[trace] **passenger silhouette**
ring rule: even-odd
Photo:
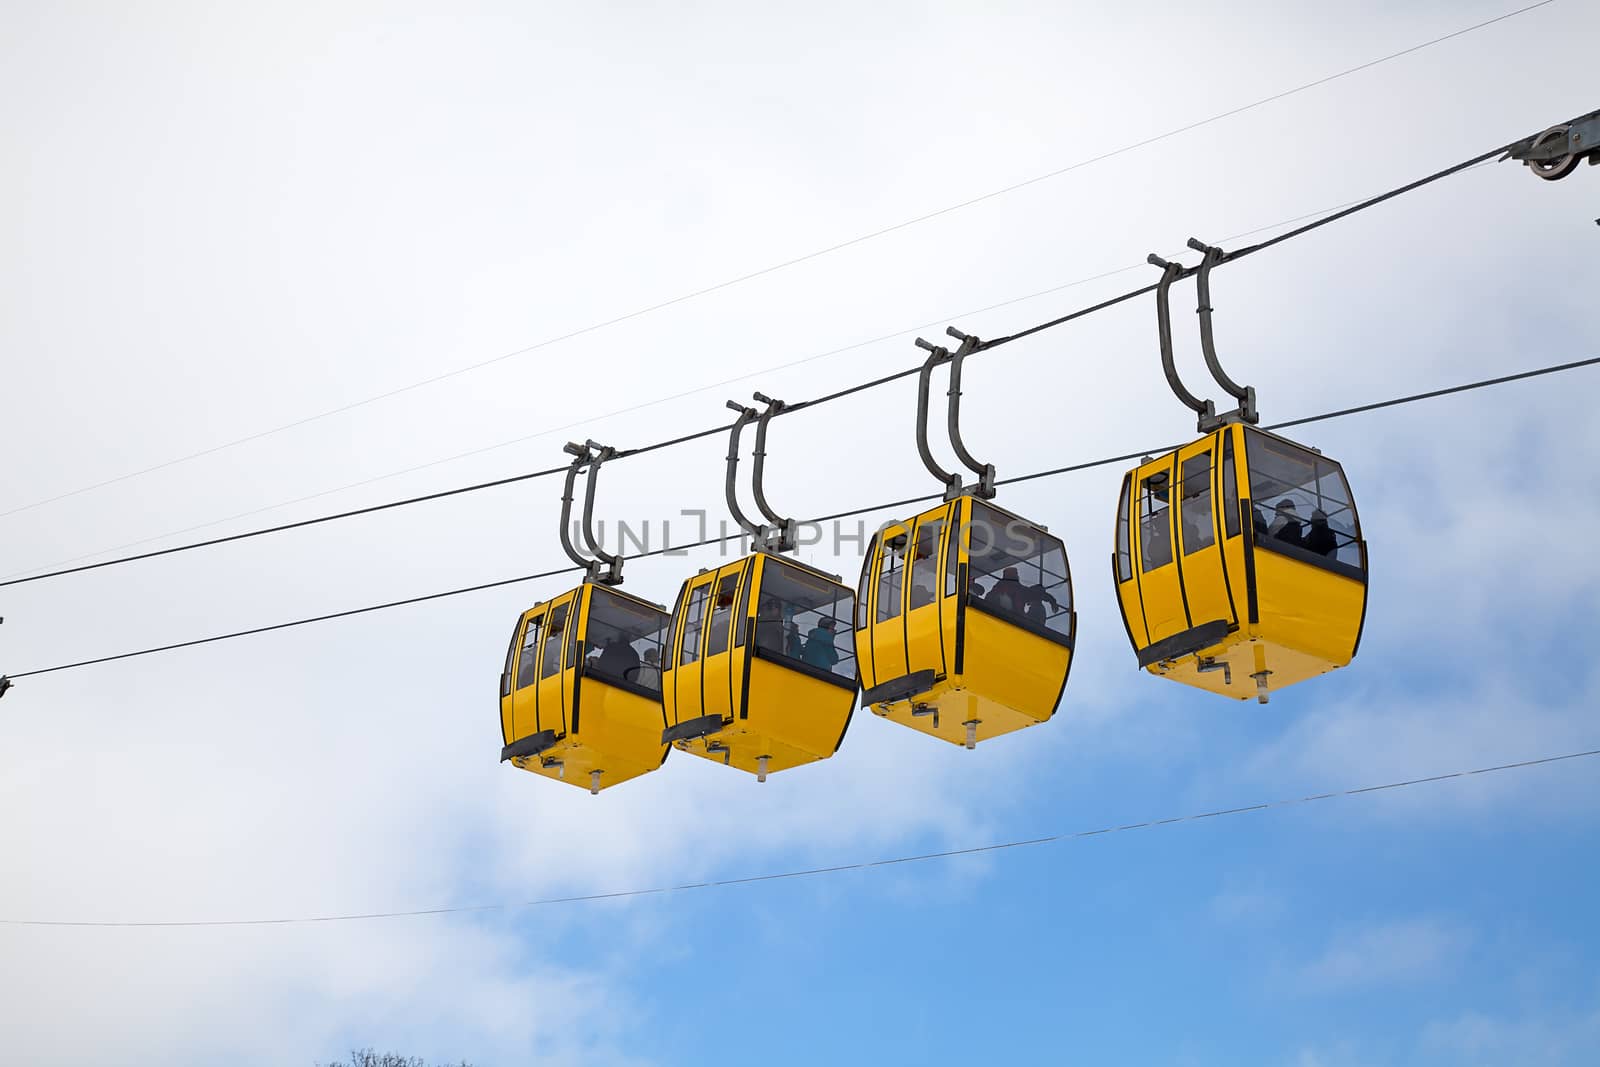
[[[1303,546],[1303,524],[1299,518],[1294,500],[1285,497],[1275,506],[1275,516],[1269,528],[1269,534],[1278,541],[1295,546]]]
[[[612,635],[606,642],[595,663],[597,669],[618,678],[631,679],[631,672],[636,671],[640,664],[639,655],[622,635]]]
[[[1304,538],[1303,545],[1308,550],[1329,558],[1334,558],[1338,547],[1337,536],[1330,526],[1325,512],[1316,508],[1312,513],[1309,528]]]
[[[985,599],[987,603],[1004,610],[1021,613],[1024,609],[1026,590],[1018,578],[1017,568],[1013,566],[1004,569],[1001,579],[995,582]]]
[[[804,646],[803,661],[812,665],[831,670],[839,658],[834,639],[835,620],[830,617],[822,617],[810,632]]]
[[[635,669],[633,677],[629,679],[646,688],[658,691],[661,687],[661,672],[659,664],[659,654],[653,646],[644,652],[642,665]]]
[[[1023,612],[1026,617],[1041,622],[1060,610],[1061,606],[1058,600],[1040,584],[1025,586],[1023,590]],[[1050,607],[1046,609],[1047,602]]]
[[[759,605],[756,623],[756,643],[758,647],[777,652],[783,650],[782,616],[777,601],[770,597],[763,597]]]

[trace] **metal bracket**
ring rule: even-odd
[[[1208,433],[1226,425],[1241,422],[1253,425],[1259,422],[1254,388],[1237,384],[1223,370],[1215,349],[1210,288],[1210,271],[1218,264],[1226,261],[1226,254],[1220,247],[1208,245],[1195,238],[1189,238],[1187,246],[1202,253],[1201,263],[1192,270],[1151,252],[1146,261],[1163,269],[1162,277],[1156,288],[1158,333],[1163,370],[1173,394],[1185,405],[1197,414],[1197,432]],[[1202,350],[1207,368],[1218,385],[1240,403],[1234,410],[1218,414],[1213,401],[1201,399],[1185,387],[1176,370],[1170,318],[1170,286],[1190,273],[1196,276],[1197,304]]]
[[[932,728],[937,731],[940,727],[939,706],[917,703],[912,705],[911,713],[914,718],[918,717],[931,716]]]
[[[1559,180],[1571,173],[1582,159],[1587,158],[1591,165],[1600,165],[1600,109],[1565,123],[1553,126],[1540,133],[1509,146],[1499,160],[1515,159],[1522,162],[1539,178],[1551,181]]]
[[[731,748],[723,742],[715,740],[706,743],[705,749],[708,755],[721,755],[725,766],[729,765],[731,758]]]
[[[925,467],[945,488],[944,499],[952,501],[968,494],[991,500],[996,494],[994,465],[979,462],[966,447],[960,432],[961,369],[965,358],[982,347],[981,339],[948,326],[945,333],[960,342],[954,352],[918,337],[914,344],[930,353],[920,369],[917,404],[916,437],[919,454]],[[928,439],[928,425],[932,371],[944,362],[950,364],[947,410],[947,432],[953,449],[964,466],[979,477],[975,484],[963,486],[961,473],[945,471],[932,455]]]
[[[559,530],[561,545],[568,558],[585,571],[584,581],[610,585],[622,584],[623,557],[605,551],[594,532],[593,515],[597,476],[602,464],[618,454],[616,449],[589,440],[582,444],[568,441],[563,450],[574,457],[566,475],[562,500]],[[581,533],[592,558],[585,556],[573,545],[570,532],[573,493],[577,476],[586,467],[587,471]]]
[[[1220,671],[1224,674],[1224,685],[1231,686],[1231,668],[1229,662],[1225,660],[1219,661],[1212,657],[1197,657],[1197,673],[1212,673]]]
[[[750,536],[754,551],[777,553],[794,551],[798,546],[798,520],[779,516],[769,504],[764,494],[764,472],[767,428],[771,418],[786,409],[784,402],[757,392],[752,397],[767,406],[759,415],[754,409],[730,400],[725,403],[728,408],[740,413],[731,430],[725,480],[725,497],[730,512],[741,529]],[[736,489],[736,469],[739,458],[739,443],[742,430],[751,420],[757,423],[752,470],[752,492],[758,508],[770,525],[756,523],[745,514],[738,503]]]

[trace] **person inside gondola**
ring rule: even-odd
[[[630,672],[635,672],[640,665],[638,653],[622,635],[612,635],[606,642],[594,665],[598,670],[615,678],[626,679],[633,677]]]
[[[910,591],[910,607],[914,609],[920,607],[934,603],[935,595],[929,584],[928,576],[924,573],[918,572]]]
[[[1303,525],[1298,515],[1294,500],[1285,497],[1275,506],[1275,516],[1269,529],[1269,535],[1278,541],[1299,547],[1303,545]]]
[[[628,679],[648,689],[659,690],[661,686],[661,673],[659,663],[659,652],[652,646],[643,653],[643,662]]]
[[[777,601],[770,596],[761,598],[756,621],[756,646],[775,652],[782,652],[784,643],[782,628],[782,615]]]
[[[974,577],[969,581],[968,599],[969,603],[984,601],[986,590],[978,578]]]
[[[1019,614],[1023,612],[1026,601],[1026,590],[1018,578],[1017,568],[1013,566],[1004,569],[1002,576],[993,586],[986,598],[987,603],[1004,610]]]
[[[1251,507],[1253,532],[1255,540],[1259,541],[1269,535],[1269,525],[1258,503],[1252,502]]]
[[[1324,557],[1333,558],[1338,548],[1337,536],[1330,526],[1325,512],[1316,508],[1312,513],[1308,530],[1305,535],[1303,545],[1306,549]]]
[[[1040,584],[1023,587],[1023,613],[1027,618],[1041,623],[1059,610],[1061,606],[1058,600]]]
[[[837,621],[824,615],[810,632],[805,643],[803,661],[811,665],[830,670],[837,663],[839,658],[834,639],[834,629]]]

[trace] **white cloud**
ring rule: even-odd
[[[1441,974],[1465,951],[1471,940],[1466,932],[1435,918],[1420,918],[1376,923],[1348,931],[1334,939],[1318,957],[1303,966],[1298,973],[1304,989],[1320,993],[1339,992],[1393,984],[1426,981]]]

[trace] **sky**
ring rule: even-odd
[[[616,900],[343,922],[164,928],[22,924],[254,919],[487,905],[742,877],[1090,830],[1600,748],[1595,469],[1594,368],[1306,427],[1298,437],[1344,463],[1372,554],[1369,614],[1355,663],[1260,704],[1227,702],[1138,672],[1107,580],[1118,466],[1004,488],[998,502],[1063,536],[1074,571],[1080,637],[1069,687],[1049,724],[963,751],[859,713],[837,757],[760,783],[685,756],[598,797],[502,766],[494,685],[514,618],[572,583],[550,578],[255,637],[20,680],[0,708],[0,1047],[19,1064],[314,1064],[367,1044],[449,1062],[626,1065],[1027,1060],[1300,1067],[1587,1063],[1600,1036],[1600,785],[1591,759],[953,859]],[[725,422],[724,402],[760,391],[794,402],[917,365],[917,332],[1010,333],[1156,279],[1145,254],[1261,237],[1600,106],[1584,64],[1551,60],[1600,33],[1600,7],[1564,0],[1166,139],[600,329],[587,328],[1049,173],[1506,13],[1514,3],[1156,5],[1077,11],[1046,4],[733,5],[7,4],[0,8],[0,389],[0,572],[9,574],[557,466],[568,438],[632,447]],[[1216,272],[1213,283],[1221,357],[1274,421],[1600,354],[1600,168],[1548,184],[1505,162],[1486,165]],[[9,673],[556,568],[559,481],[544,479],[247,542],[0,590],[0,671]],[[1142,299],[994,351],[966,368],[965,441],[1004,477],[1181,442],[1194,425],[1160,377],[1152,302]],[[912,440],[914,382],[907,380],[773,422],[766,493],[778,509],[804,518],[934,492]],[[688,538],[687,508],[721,516],[722,440],[714,437],[607,466],[596,512]],[[626,589],[659,602],[717,554],[630,562]],[[855,581],[858,550],[825,542],[800,557]],[[1192,318],[1178,313],[1180,368],[1200,380]]]

